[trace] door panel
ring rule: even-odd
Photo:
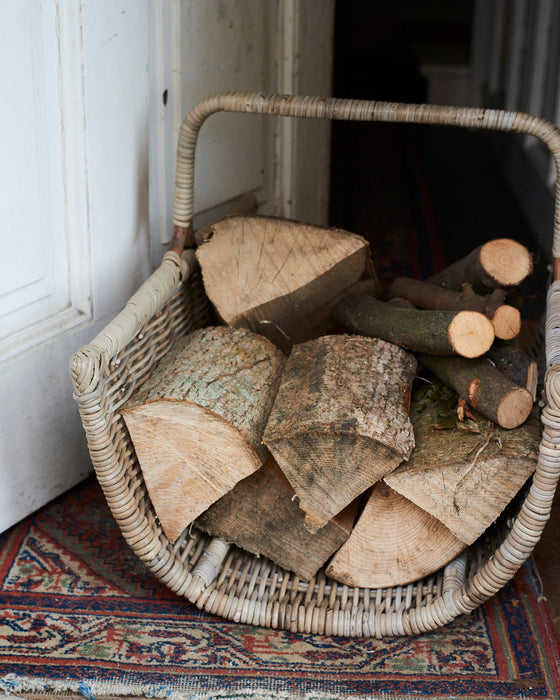
[[[0,117],[3,150],[0,174],[4,205],[0,210],[0,478],[0,532],[81,480],[91,469],[83,432],[72,393],[67,361],[75,351],[91,340],[124,305],[162,257],[170,230],[177,130],[186,111],[206,94],[225,89],[278,91],[286,85],[280,80],[279,59],[285,29],[280,21],[286,0],[84,0],[80,2],[23,0],[0,4],[1,59],[6,69],[0,78],[6,99]],[[285,214],[280,181],[297,197],[287,174],[282,181],[279,154],[289,149],[287,140],[274,119],[221,114],[203,129],[197,157],[196,206],[199,217],[224,209],[228,200],[247,190],[254,190],[271,213]],[[306,0],[307,17],[323,15],[333,0]],[[316,75],[318,90],[325,86],[318,76],[331,73],[328,60],[319,69],[310,63],[308,76]],[[294,173],[300,160],[291,157],[287,173]],[[307,164],[308,177],[325,177]],[[300,62],[298,70],[304,76],[307,62]]]
[[[269,23],[275,15],[275,1],[265,0],[192,0],[187,2],[164,3],[153,10],[159,14],[152,35],[153,53],[161,58],[154,67],[153,81],[156,100],[153,106],[159,115],[157,130],[152,139],[151,161],[159,165],[151,171],[151,212],[152,230],[157,233],[153,240],[153,264],[158,264],[170,239],[173,209],[176,141],[180,125],[186,113],[200,100],[214,93],[233,90],[264,91],[271,88],[268,78],[268,63],[274,55],[269,46]],[[267,199],[263,189],[266,167],[266,126],[260,117],[219,114],[210,118],[201,131],[197,148],[195,175],[195,196],[196,226],[211,220],[224,204],[246,191],[257,191],[260,200]]]
[[[83,433],[72,394],[67,362],[74,351],[90,340],[121,307],[149,273],[149,240],[147,223],[148,81],[148,4],[135,1],[35,2],[2,3],[0,11],[2,65],[10,67],[2,72],[4,95],[11,95],[0,114],[3,138],[1,177],[4,205],[0,210],[1,238],[0,357],[0,532],[81,480],[91,469]]]
[[[73,274],[79,261],[69,246],[64,217],[64,152],[62,116],[62,98],[59,94],[58,65],[62,52],[57,36],[59,24],[55,6],[49,3],[40,8],[30,0],[7,4],[2,7],[2,38],[0,53],[3,66],[10,66],[0,73],[1,94],[12,97],[5,100],[2,112],[2,166],[0,170],[0,185],[3,195],[3,205],[0,210],[0,352],[6,357],[33,347],[45,337],[81,322],[91,311],[84,299],[88,297],[73,287],[88,288],[89,278]],[[44,326],[38,333],[38,323]]]
[[[191,68],[182,72],[180,98],[183,115],[200,100],[212,93],[235,90],[262,91],[266,89],[266,0],[233,0],[226,3],[221,0],[206,0],[202,2],[183,3],[181,15],[181,65]],[[197,167],[195,183],[195,199],[198,211],[204,211],[224,201],[230,200],[241,193],[262,187],[264,168],[264,120],[252,116],[238,115],[216,115],[202,129],[197,150]]]
[[[158,115],[152,135],[149,161],[155,165],[150,171],[150,214],[154,265],[159,264],[172,229],[176,140],[182,118],[198,101],[214,93],[225,91],[275,92],[329,96],[331,91],[334,10],[334,0],[194,0],[187,2],[156,3],[151,39],[154,55],[158,56],[153,73],[153,111]],[[255,191],[261,213],[296,218],[319,224],[327,224],[330,150],[330,126],[329,122],[231,114],[218,114],[211,117],[202,128],[197,147],[195,174],[195,228],[223,215],[227,209],[226,203],[245,192]]]

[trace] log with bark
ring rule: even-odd
[[[526,247],[514,240],[502,238],[489,241],[475,249],[465,257],[457,261],[441,272],[429,278],[428,281],[434,284],[459,291],[465,282],[472,284],[475,289],[480,287],[491,289],[498,287],[506,287],[517,286],[531,273],[533,266],[532,258]]]
[[[496,289],[490,294],[482,296],[475,293],[470,284],[464,283],[460,292],[444,288],[428,282],[409,278],[397,278],[391,285],[390,292],[393,296],[409,300],[416,307],[424,309],[456,311],[463,310],[477,311],[485,315],[492,323],[496,337],[500,339],[510,340],[518,336],[521,326],[521,319],[519,309],[505,303],[506,294],[503,289]]]
[[[536,361],[532,360],[524,350],[516,346],[510,345],[495,345],[489,350],[488,357],[503,374],[516,384],[524,388],[531,394],[533,401],[536,401],[538,382],[538,366]]]
[[[466,548],[466,544],[458,539],[438,520],[393,490],[383,482],[379,482],[373,488],[370,496],[350,536],[333,557],[326,570],[327,575],[345,585],[372,588],[381,588],[407,584],[437,571]]]
[[[299,498],[299,505],[306,512],[305,525],[310,532],[316,532],[356,498],[408,456],[415,442],[408,416],[410,392],[417,364],[415,358],[401,348],[381,340],[348,336],[325,336],[294,347],[285,367],[280,387],[263,438]]]
[[[533,405],[533,398],[527,390],[511,381],[486,358],[468,359],[456,357],[440,357],[424,355],[420,359],[421,363],[447,385],[452,388],[473,408],[503,428],[512,429],[522,424],[530,415]]]
[[[197,257],[200,263],[206,292],[220,318],[233,327],[246,327],[266,336],[287,353],[292,345],[321,335],[330,328],[330,310],[351,285],[363,279],[375,280],[368,243],[360,236],[344,231],[319,227],[286,220],[258,216],[254,217],[229,217],[213,224],[210,238],[197,249]]]
[[[271,456],[257,472],[243,480],[198,518],[195,524],[204,531],[233,543],[258,556],[265,556],[283,568],[291,571],[304,580],[311,579],[332,554],[343,544],[350,535],[359,505],[356,500],[323,527],[317,534],[311,534],[304,526],[304,513],[293,498],[294,492],[286,478]]]
[[[446,424],[446,411],[439,399],[441,384],[426,389],[424,399],[412,402],[411,417],[414,427],[416,445],[408,461],[383,479],[390,487],[442,522],[460,540],[470,545],[492,524],[533,473],[536,466],[540,433],[538,419],[533,414],[518,428],[506,430],[485,419],[478,413],[473,414],[478,420],[453,421],[453,428]]]
[[[267,339],[244,329],[231,329],[227,327],[208,327],[178,340],[141,387],[123,407],[122,414],[131,437],[152,503],[169,541],[174,542],[186,526],[237,483],[258,469],[268,456],[268,451],[262,443],[262,434],[280,382],[285,356]]]
[[[405,308],[367,296],[348,296],[340,301],[333,309],[333,317],[336,322],[353,333],[370,337],[380,338],[410,350],[437,355],[459,355],[470,358],[479,357],[488,351],[495,338],[493,326],[486,316],[476,311],[436,311]]]

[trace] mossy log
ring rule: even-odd
[[[266,336],[286,353],[295,344],[323,334],[330,329],[330,310],[351,285],[363,279],[376,280],[366,239],[348,232],[263,216],[249,217],[228,217],[212,225],[209,239],[199,247],[196,254],[201,267],[206,292],[220,318],[232,327],[245,327]]]
[[[455,421],[452,427],[446,427],[442,418],[441,405],[436,399],[427,399],[420,402],[413,402],[411,414],[415,435],[416,445],[407,463],[402,465],[383,479],[389,486],[440,521],[461,541],[471,544],[491,525],[530,477],[536,467],[540,433],[538,419],[533,414],[518,428],[505,430],[488,421],[478,413],[473,414],[480,420]]]
[[[506,295],[503,289],[496,289],[492,293],[483,296],[475,293],[470,284],[465,283],[460,292],[444,288],[428,282],[409,278],[398,278],[391,284],[390,293],[395,297],[399,297],[409,300],[414,306],[423,309],[458,311],[463,310],[477,311],[485,315],[492,323],[496,337],[505,340],[510,340],[518,336],[521,326],[521,319],[519,310],[505,302]]]
[[[520,425],[528,418],[533,406],[533,398],[530,393],[510,380],[485,358],[471,359],[423,355],[420,359],[421,363],[442,381],[457,392],[471,407],[502,427],[510,430]]]
[[[502,238],[489,241],[473,250],[468,255],[452,264],[444,270],[428,279],[432,283],[440,286],[459,291],[464,282],[472,284],[475,289],[479,287],[491,289],[498,287],[506,287],[517,286],[532,272],[533,266],[531,255],[525,246],[511,239]]]
[[[152,503],[169,540],[174,542],[186,526],[237,483],[259,468],[268,456],[268,451],[262,443],[262,434],[280,382],[285,356],[267,339],[244,329],[232,329],[225,327],[209,327],[197,331],[177,341],[168,354],[164,356],[142,387],[134,394],[121,411],[132,440]]]
[[[265,556],[283,568],[291,571],[304,580],[310,580],[325,562],[349,537],[357,514],[358,502],[354,501],[315,534],[311,534],[304,526],[305,513],[298,507],[292,488],[273,458],[269,457],[266,463],[255,473],[239,482],[231,491],[214,504],[198,518],[195,524],[204,531],[241,547],[258,556]]]
[[[341,300],[333,309],[333,319],[346,329],[360,335],[379,338],[413,351],[437,355],[459,355],[470,358],[482,356],[491,346],[495,337],[492,324],[483,314],[473,311],[442,311],[411,309],[405,308],[367,296],[350,296]]]
[[[373,488],[370,496],[350,536],[334,556],[328,566],[326,572],[328,576],[345,585],[369,588],[381,588],[404,585],[422,578],[440,569],[465,549],[467,545],[454,536],[440,521],[393,490],[383,482],[379,482]]]
[[[417,364],[415,358],[401,348],[381,340],[348,336],[325,336],[294,347],[285,367],[281,384],[263,438],[299,498],[299,505],[306,513],[305,525],[310,532],[316,532],[374,483],[408,457],[415,442],[408,416],[411,387]]]

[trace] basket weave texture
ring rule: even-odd
[[[114,518],[133,551],[166,586],[204,610],[233,621],[314,634],[341,636],[390,636],[415,634],[444,626],[459,615],[472,611],[504,586],[532,552],[548,520],[560,473],[560,281],[553,282],[548,291],[545,334],[546,374],[541,419],[543,430],[537,467],[531,483],[515,508],[461,555],[436,574],[411,584],[387,589],[366,589],[341,585],[328,578],[322,570],[307,583],[264,558],[259,558],[188,527],[173,545],[166,538],[151,503],[133,447],[119,410],[177,338],[213,321],[212,310],[204,291],[193,250],[182,253],[167,252],[160,266],[105,329],[71,358],[70,372],[93,466]],[[485,129],[531,134],[542,140],[553,154],[558,168],[560,157],[560,132],[553,124],[529,115],[503,111],[244,93],[224,93],[203,100],[186,116],[179,135],[174,220],[175,227],[192,227],[193,206],[194,154],[199,130],[207,117],[220,111],[367,121],[404,122]],[[557,204],[552,256],[560,258],[560,210]],[[556,200],[560,197],[557,181]]]

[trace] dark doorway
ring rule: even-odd
[[[361,234],[369,240],[374,263],[384,291],[395,276],[401,275],[425,278],[491,238],[513,237],[527,245],[539,263],[537,283],[527,292],[525,304],[527,314],[538,315],[544,304],[542,276],[546,276],[546,266],[540,255],[540,246],[505,181],[490,143],[494,136],[470,130],[408,125],[334,122],[332,134],[331,200],[330,215],[331,225]],[[469,0],[392,1],[338,0],[336,7],[333,93],[335,97],[415,103],[429,102],[435,93],[427,66],[436,63],[469,66],[473,19],[473,2]]]

